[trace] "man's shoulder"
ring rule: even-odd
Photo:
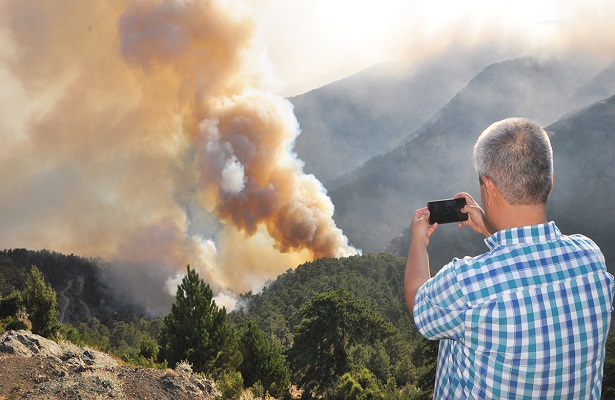
[[[598,248],[598,245],[590,238],[584,235],[579,233],[574,233],[576,234],[571,234],[567,235],[563,234],[561,236],[563,240],[569,240],[576,243],[582,244],[587,246],[594,247]]]
[[[475,256],[466,256],[462,258],[454,258],[440,270],[439,275],[447,276],[450,279],[458,282],[463,285],[465,280],[470,276],[473,276],[477,274],[481,274],[481,271],[485,269],[489,264],[489,259],[493,256],[488,252]]]
[[[593,254],[604,262],[604,257],[601,250],[597,244],[590,238],[582,234],[573,234],[569,235],[562,235],[561,240],[565,245],[586,255]]]

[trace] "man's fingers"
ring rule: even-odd
[[[429,216],[429,212],[427,208],[422,208],[420,209],[415,211],[414,218],[416,221],[423,220],[427,220]]]
[[[436,222],[432,225],[431,225],[427,232],[427,237],[430,237],[433,232],[437,229],[438,225],[438,223]]]
[[[477,203],[474,199],[469,193],[465,192],[461,192],[454,196],[456,198],[465,198],[466,200],[467,205],[476,205]]]

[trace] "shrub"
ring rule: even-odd
[[[243,391],[243,379],[241,373],[234,371],[229,371],[222,373],[216,383],[217,388],[220,390],[223,399],[232,400],[239,400]]]
[[[5,330],[31,330],[32,326],[29,322],[28,320],[14,319],[13,320],[9,322],[6,326]]]

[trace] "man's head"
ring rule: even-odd
[[[509,118],[493,124],[482,133],[475,144],[473,157],[475,168],[479,178],[487,177],[496,185],[499,191],[510,205],[529,205],[546,204],[552,187],[553,167],[553,156],[549,137],[542,127],[533,121],[523,118]]]

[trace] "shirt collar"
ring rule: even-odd
[[[495,233],[491,236],[485,239],[485,242],[490,249],[492,249],[499,245],[514,245],[524,243],[531,243],[544,242],[556,239],[561,235],[561,233],[553,221],[543,224],[529,226],[525,226],[502,230]]]

